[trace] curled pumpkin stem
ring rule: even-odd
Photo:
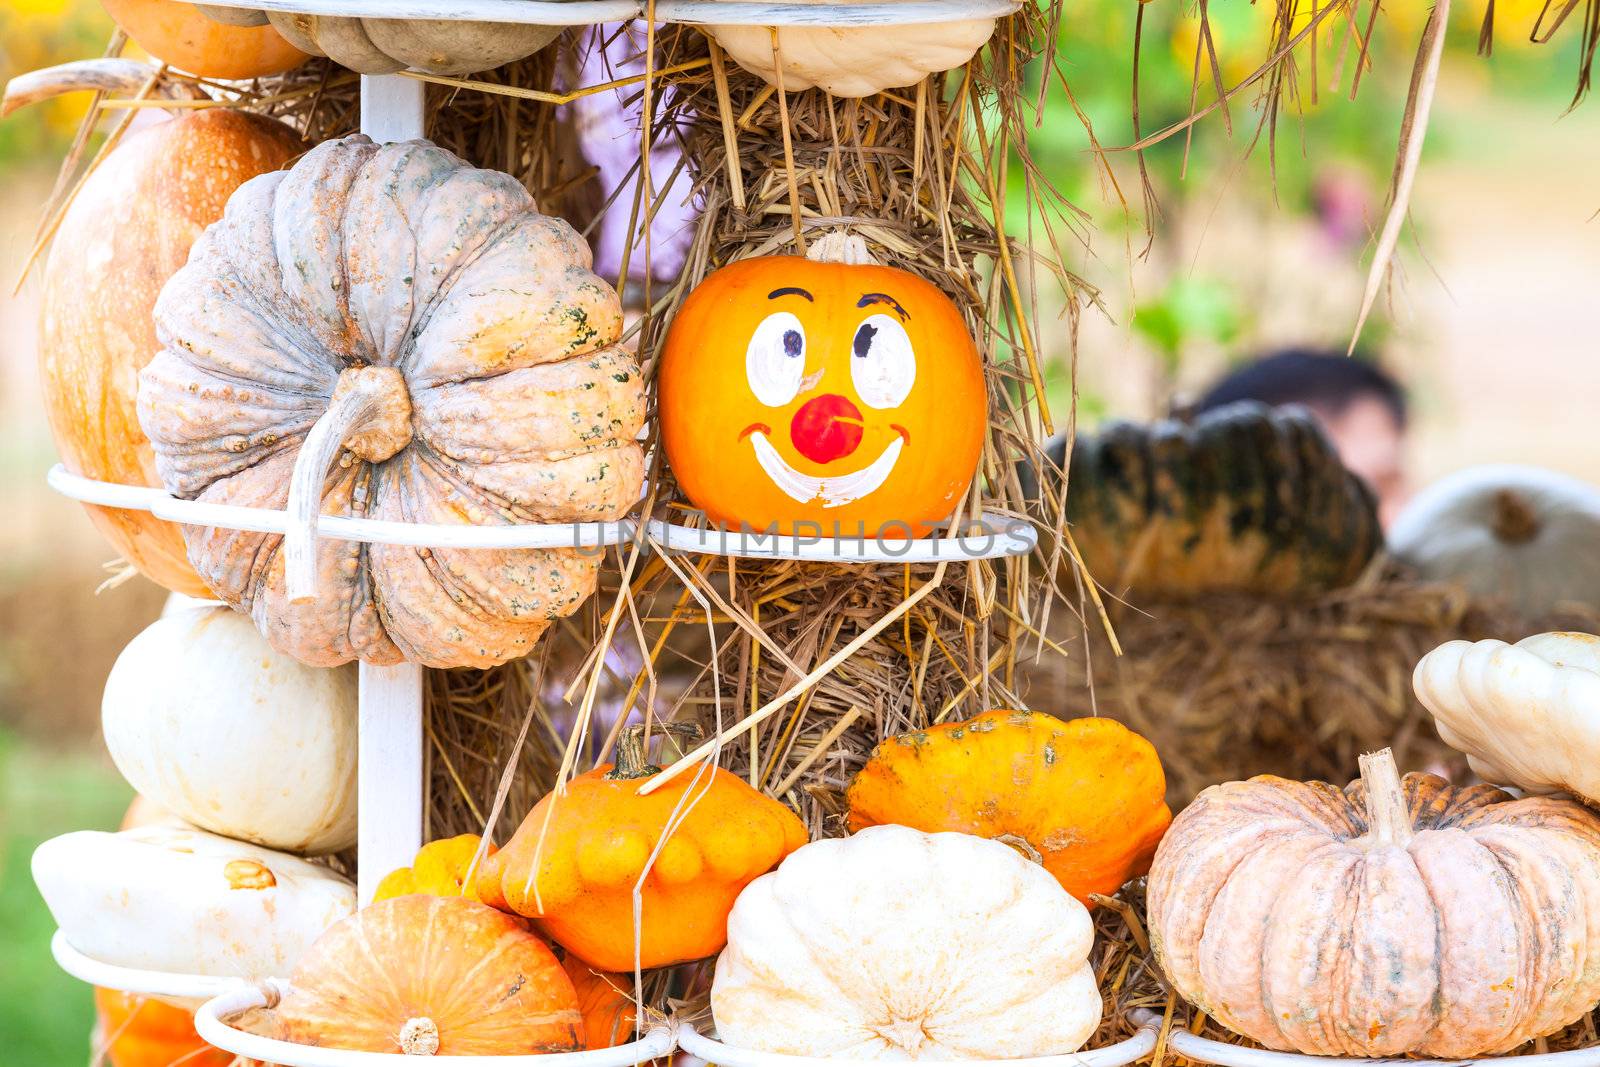
[[[23,107],[73,92],[96,91],[108,94],[135,94],[160,70],[152,64],[129,59],[103,58],[71,62],[20,74],[8,80],[0,99],[0,117],[4,117]],[[190,81],[169,77],[159,77],[149,92],[150,97],[170,99],[206,99],[208,95]]]
[[[361,459],[374,464],[388,459],[405,447],[411,439],[411,403],[401,371],[391,367],[351,367],[340,373],[327,411],[314,424],[293,466],[288,502],[289,524],[284,543],[286,588],[291,603],[314,601],[317,590],[316,548],[318,516],[328,469],[346,448]]]

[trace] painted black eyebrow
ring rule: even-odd
[[[783,296],[799,296],[804,298],[809,301],[814,302],[814,298],[812,294],[803,288],[793,287],[782,287],[769,292],[768,300],[776,299]]]
[[[857,308],[864,308],[876,304],[887,304],[905,321],[909,321],[910,315],[897,300],[887,294],[881,293],[867,293],[861,297],[857,304]]]

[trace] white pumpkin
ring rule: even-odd
[[[256,979],[287,976],[296,960],[329,926],[355,912],[355,888],[337,873],[299,858],[195,830],[163,826],[148,826],[116,833],[78,831],[47,840],[33,853],[33,879],[68,943],[84,955],[109,964],[175,973]]]
[[[115,764],[135,790],[194,826],[238,839],[299,853],[326,853],[351,846],[356,840],[357,685],[354,665],[330,669],[307,666],[271,648],[248,618],[219,605],[179,610],[153,623],[125,647],[109,675],[102,704],[103,733]]]
[[[914,85],[930,74],[959,67],[969,61],[994,33],[995,18],[983,17],[936,23],[918,23],[887,26],[828,27],[791,25],[777,28],[784,91],[796,91],[818,86],[836,97],[865,97],[887,89]],[[777,85],[771,27],[751,25],[709,25],[704,28],[739,66]],[[816,5],[836,0],[793,0],[795,4]]]
[[[1515,786],[1532,793],[1567,792],[1600,806],[1600,637],[1586,633],[1554,632],[1535,635],[1512,645],[1496,640],[1448,642],[1425,655],[1414,670],[1413,686],[1419,701],[1432,713],[1440,738],[1467,756],[1470,768],[1490,783]]]
[[[1408,505],[1387,534],[1391,553],[1426,578],[1457,582],[1476,595],[1498,598],[1526,616],[1537,617],[1553,612],[1562,601],[1600,606],[1600,490],[1578,479],[1539,468],[1511,465],[1488,465],[1460,471],[1429,486]]]
[[[1044,870],[1004,844],[959,833],[928,834],[902,826],[883,824],[848,837],[805,845],[741,893],[728,920],[728,945],[717,960],[710,1001],[719,1037],[737,1047],[786,1054],[867,1060],[937,1060],[1044,1056],[1074,1052],[1095,1031],[1103,1003],[1087,960],[1094,934],[1087,911]]]

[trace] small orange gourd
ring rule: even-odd
[[[609,1048],[634,1040],[636,1008],[632,995],[633,981],[630,975],[598,971],[574,954],[566,953],[561,964],[574,985],[583,1022],[584,1047],[589,1050]]]
[[[278,1037],[299,1043],[346,1050],[427,1055],[483,1056],[574,1051],[582,1047],[582,1023],[572,982],[547,946],[512,917],[465,898],[412,894],[376,903],[331,927],[302,957],[291,978],[291,988],[277,1008]]]
[[[411,866],[398,868],[387,875],[380,881],[373,898],[374,903],[410,894],[422,894],[436,896],[462,896],[474,900],[479,899],[474,886],[466,881],[481,841],[480,835],[468,833],[427,843],[420,848]],[[486,855],[492,855],[495,850],[492,844],[486,849]]]
[[[269,26],[224,25],[205,16],[194,4],[164,0],[102,0],[102,5],[115,22],[147,53],[175,68],[201,77],[224,79],[251,79],[290,70],[310,58]]]
[[[723,527],[833,534],[901,537],[922,536],[952,513],[974,477],[986,430],[987,406],[982,362],[959,308],[935,286],[914,274],[873,262],[860,239],[831,235],[812,246],[812,258],[773,256],[742,260],[715,271],[692,292],[674,318],[663,348],[658,381],[661,438],[674,475],[690,502]]]
[[[1069,893],[1088,906],[1091,894],[1112,895],[1129,879],[1147,873],[1158,843],[1173,818],[1164,800],[1165,780],[1157,753],[1146,739],[1109,718],[1082,718],[1065,721],[1034,711],[992,710],[968,720],[894,737],[880,744],[847,790],[850,831],[881,824],[900,824],[927,832],[953,831],[1023,843],[1038,853],[1041,863]]]
[[[807,841],[805,828],[793,812],[722,769],[710,768],[682,775],[653,793],[639,796],[638,787],[661,769],[645,762],[643,727],[630,727],[619,739],[617,765],[604,765],[573,779],[563,791],[548,794],[528,815],[506,847],[483,863],[476,886],[484,902],[537,920],[540,929],[570,952],[604,970],[632,971],[635,965],[634,887],[640,886],[642,905],[638,935],[638,966],[652,968],[711,956],[725,945],[727,917],[740,890]]]
[[[234,1062],[234,1055],[203,1042],[195,1030],[192,1013],[154,999],[117,990],[97,987],[94,992],[97,1020],[94,1044],[99,1054],[110,1067],[168,1067],[178,1063],[188,1067],[227,1067]]]

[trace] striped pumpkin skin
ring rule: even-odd
[[[1189,423],[1169,419],[1148,426],[1120,421],[1076,440],[1068,467],[1066,513],[1075,542],[1093,576],[1114,591],[1173,596],[1232,591],[1287,596],[1311,594],[1351,584],[1383,543],[1374,498],[1364,483],[1347,469],[1310,414],[1298,409],[1272,409],[1248,401],[1215,410]]]
[[[583,1023],[572,981],[546,945],[513,918],[465,898],[413,894],[376,903],[331,928],[302,958],[291,979],[291,989],[275,1011],[279,1037],[298,1043],[345,1050],[423,1055],[499,1055],[577,1051],[583,1047]]]
[[[1575,802],[1542,797],[1517,800],[1491,786],[1454,787],[1434,775],[1410,774],[1401,782],[1390,761],[1388,774],[1391,820],[1368,815],[1368,788],[1360,781],[1346,788],[1267,776],[1210,787],[1177,817],[1155,856],[1148,892],[1150,938],[1163,972],[1182,995],[1224,1025],[1269,1048],[1321,1055],[1372,1057],[1411,1054],[1450,1059],[1504,1053],[1576,1021],[1600,999],[1600,817]]]

